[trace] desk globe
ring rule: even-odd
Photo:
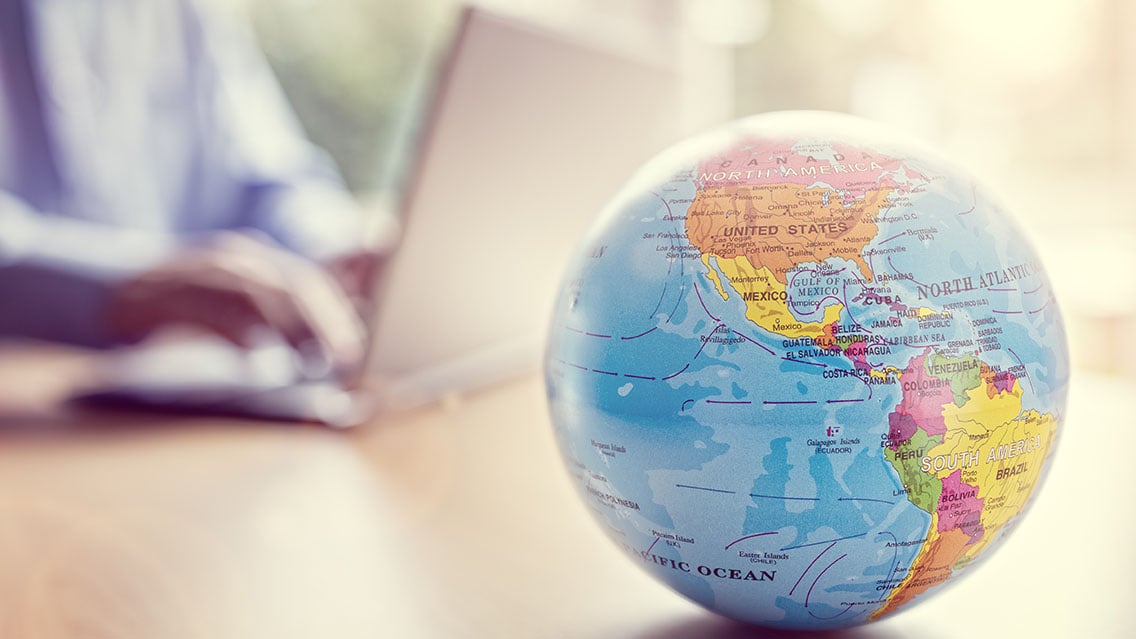
[[[725,616],[764,626],[801,629],[841,628],[876,620],[920,602],[967,572],[1015,527],[1046,473],[1063,416],[1069,363],[1062,321],[1043,267],[1021,232],[975,180],[934,155],[857,118],[833,114],[788,112],[755,116],[678,145],[647,164],[610,203],[567,270],[552,318],[545,362],[548,402],[561,453],[589,509],[632,561],[687,598]]]

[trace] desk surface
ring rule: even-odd
[[[387,418],[347,434],[293,425],[135,414],[74,415],[57,401],[72,381],[85,375],[84,359],[37,350],[0,351],[0,637],[28,639],[75,637],[167,638],[337,637],[631,637],[640,639],[790,636],[748,629],[705,612],[652,581],[606,540],[573,492],[553,447],[539,380],[530,377],[454,403]],[[1136,503],[1129,496],[1131,418],[1119,410],[1134,388],[1115,381],[1082,379],[1074,392],[1055,467],[1033,510],[1003,548],[961,584],[891,619],[839,636],[862,637],[1131,637],[1136,625],[1128,611],[1136,591],[1131,575],[1136,559],[1127,526],[1136,523]]]

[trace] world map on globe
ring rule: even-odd
[[[924,599],[969,569],[1014,527],[1044,477],[1063,416],[1069,369],[1063,325],[1045,271],[1020,229],[975,180],[937,157],[846,115],[783,112],[744,120],[664,154],[641,171],[604,212],[566,273],[551,325],[544,368],[551,416],[562,455],[590,510],[630,559],[685,596],[722,614],[756,624],[792,628],[843,627],[878,619]]]

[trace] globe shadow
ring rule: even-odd
[[[764,628],[750,625],[708,613],[704,613],[682,619],[673,620],[656,627],[645,629],[642,633],[630,635],[631,639],[899,639],[901,636],[877,626],[867,626],[837,630],[799,631]]]

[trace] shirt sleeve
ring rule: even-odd
[[[110,292],[122,281],[165,260],[177,250],[176,238],[156,233],[115,227],[35,210],[11,194],[0,190],[0,292],[0,336],[51,340],[91,347],[112,346],[117,341],[106,321]]]
[[[187,38],[182,67],[172,80],[193,107],[193,117],[171,125],[188,127],[195,145],[183,164],[191,194],[171,225],[121,225],[39,208],[0,187],[0,336],[23,336],[97,347],[116,343],[107,321],[109,297],[120,283],[164,261],[197,236],[226,229],[255,228],[292,251],[320,262],[373,245],[376,237],[369,229],[393,227],[384,216],[369,219],[348,193],[331,159],[308,141],[241,15],[234,15],[232,4],[210,0],[170,0],[169,6],[177,8],[177,27]]]
[[[199,13],[196,35],[198,61],[205,77],[201,90],[211,96],[213,136],[222,153],[221,161],[242,185],[240,220],[247,226],[261,230],[286,247],[305,256],[321,261],[371,245],[385,245],[394,225],[386,214],[374,213],[370,220],[346,189],[330,156],[309,142],[248,27],[248,23],[232,6],[206,1],[192,4]]]

